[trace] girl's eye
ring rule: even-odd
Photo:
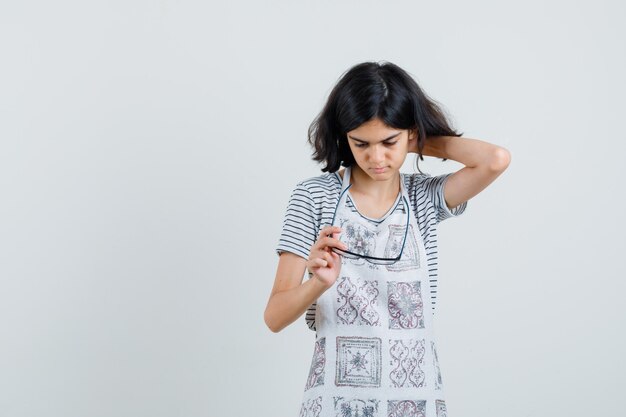
[[[394,145],[399,141],[394,141],[396,142],[382,142],[386,145]],[[367,146],[367,144],[356,144],[355,146],[359,148],[361,148]]]

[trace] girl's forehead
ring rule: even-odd
[[[381,122],[367,122],[355,129],[348,132],[348,136],[354,139],[365,141],[376,140],[376,141],[381,140],[381,141],[393,138],[404,132],[404,130],[395,128],[388,126]]]

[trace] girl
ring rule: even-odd
[[[325,163],[324,174],[298,182],[289,201],[277,250],[279,258],[275,281],[264,315],[267,326],[274,332],[279,332],[307,311],[306,322],[316,333],[313,355],[300,409],[300,417],[371,416],[410,416],[433,417],[447,416],[433,324],[437,278],[437,252],[436,225],[443,220],[463,213],[469,200],[490,185],[509,165],[510,155],[506,149],[479,140],[464,138],[450,127],[441,110],[405,71],[391,63],[366,62],[355,66],[344,74],[332,91],[324,108],[309,129],[309,141],[314,149],[313,160]],[[424,155],[457,161],[466,166],[456,172],[433,177],[423,173],[406,174],[399,171],[409,151],[418,154],[417,163]],[[308,279],[303,283],[304,270],[308,270]]]

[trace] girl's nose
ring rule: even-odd
[[[370,155],[370,158],[372,162],[377,163],[382,163],[384,160],[384,155],[385,151],[382,147],[374,146],[372,152]]]

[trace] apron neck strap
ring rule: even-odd
[[[342,192],[346,190],[350,185],[351,170],[351,166],[345,168],[342,181],[342,186],[341,190]]]

